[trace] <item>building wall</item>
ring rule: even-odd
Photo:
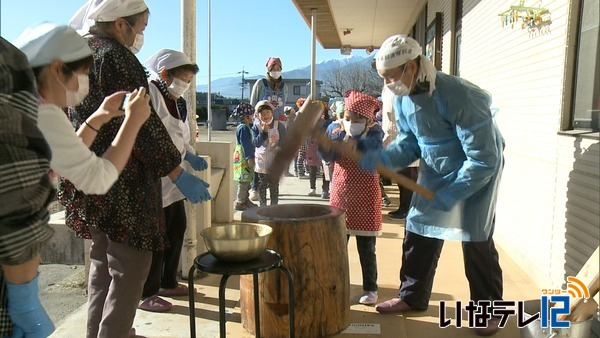
[[[427,27],[431,24],[435,18],[437,12],[442,12],[442,56],[441,60],[442,68],[441,70],[446,73],[450,74],[452,47],[451,49],[452,41],[452,6],[455,1],[441,0],[432,0],[428,2],[427,11]]]
[[[505,165],[497,208],[496,240],[508,255],[518,264],[541,286],[560,286],[564,281],[565,273],[575,274],[598,244],[599,206],[599,189],[598,140],[559,135],[563,112],[564,91],[570,86],[565,76],[570,1],[544,1],[540,4],[550,10],[552,19],[549,32],[545,34],[530,34],[519,26],[503,28],[498,14],[514,5],[516,1],[465,0],[463,6],[461,76],[492,93],[494,106],[499,109],[496,120],[506,140]],[[451,47],[451,1],[431,0],[428,4],[428,23],[440,11],[444,13],[443,23],[442,62],[444,72],[449,72],[452,60]]]

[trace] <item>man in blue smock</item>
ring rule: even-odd
[[[444,240],[462,241],[465,270],[469,283],[472,301],[502,300],[502,274],[493,240],[495,210],[498,188],[503,165],[503,139],[493,120],[490,108],[491,98],[484,90],[462,79],[436,71],[432,64],[422,54],[422,49],[414,39],[396,34],[384,41],[376,57],[376,67],[385,84],[395,95],[394,103],[396,124],[400,132],[397,138],[385,149],[365,154],[359,165],[364,169],[373,170],[376,161],[398,170],[421,158],[418,183],[435,192],[435,198],[431,201],[414,193],[407,219],[400,275],[401,285],[398,297],[376,305],[376,310],[382,313],[395,313],[414,310],[424,310],[428,307],[436,268]],[[486,328],[475,329],[478,335],[490,335],[498,331],[498,320],[492,317]]]

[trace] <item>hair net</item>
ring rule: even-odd
[[[126,17],[143,12],[148,8],[144,0],[88,0],[74,15],[69,22],[70,26],[77,30],[77,33],[84,34],[88,33],[90,27],[96,22],[109,22],[114,21],[118,18]]]
[[[274,108],[272,104],[267,100],[261,100],[256,103],[255,108],[256,113],[258,113],[260,112],[259,108],[262,106],[268,106],[273,112],[274,110]]]
[[[232,112],[232,116],[235,118],[241,118],[244,116],[250,115],[254,115],[255,110],[254,109],[250,104],[246,102],[242,102],[235,107]]]
[[[71,62],[83,59],[93,54],[85,40],[72,28],[66,25],[61,26],[50,23],[45,23],[36,27],[27,29],[18,37],[14,43],[23,53],[27,55],[31,67],[35,67],[44,66],[50,64],[53,60],[58,59],[65,63]]]
[[[358,114],[366,118],[374,119],[374,112],[381,106],[381,102],[377,101],[374,97],[355,90],[348,90],[345,95],[345,104],[346,110],[348,110]]]
[[[273,57],[269,57],[269,58],[266,63],[266,65],[267,69],[271,69],[269,68],[274,65],[278,65],[281,67],[282,67],[282,63],[280,59],[281,58]]]
[[[384,71],[398,67],[404,64],[408,61],[416,58],[422,54],[422,48],[415,39],[401,35],[395,35],[385,39],[376,55],[376,65],[378,72]],[[419,72],[417,77],[417,81],[422,82],[429,81],[430,85],[429,92],[431,94],[435,88],[435,77],[437,71],[431,62],[424,57],[420,58]]]
[[[169,49],[161,49],[146,60],[144,64],[147,68],[150,73],[152,78],[159,79],[161,71],[166,68],[168,70],[181,66],[186,65],[191,65],[192,63],[186,54],[181,52]]]
[[[295,112],[296,112],[294,108],[290,106],[286,106],[285,105],[284,110],[285,115],[295,114]]]

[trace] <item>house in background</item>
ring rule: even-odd
[[[310,93],[310,79],[290,79],[286,78],[285,73],[282,75],[284,83],[287,85],[288,91],[288,95],[286,100],[285,105],[293,106],[295,107],[296,101],[300,98],[306,98]],[[316,83],[316,87],[317,99],[321,97],[321,89],[323,82],[317,79]],[[248,83],[249,91],[251,93],[253,87],[257,80],[258,79],[246,79],[245,82]]]
[[[600,102],[599,0],[571,0],[549,1],[519,0],[381,0],[375,1],[317,0],[292,0],[307,23],[311,23],[311,9],[316,8],[318,17],[317,38],[323,47],[339,49],[344,53],[377,49],[386,38],[397,33],[414,37],[423,46],[423,52],[441,71],[462,77],[489,91],[493,97],[493,106],[498,109],[495,119],[506,141],[505,164],[497,207],[495,238],[497,244],[542,288],[563,286],[567,276],[576,274],[600,243],[600,189],[599,106]]]

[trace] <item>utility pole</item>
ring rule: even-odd
[[[244,98],[244,93],[245,85],[246,85],[244,76],[250,72],[244,71],[244,66],[242,70],[242,71],[237,73],[240,74],[241,72],[241,82],[240,84],[242,92],[241,99],[242,103]]]

